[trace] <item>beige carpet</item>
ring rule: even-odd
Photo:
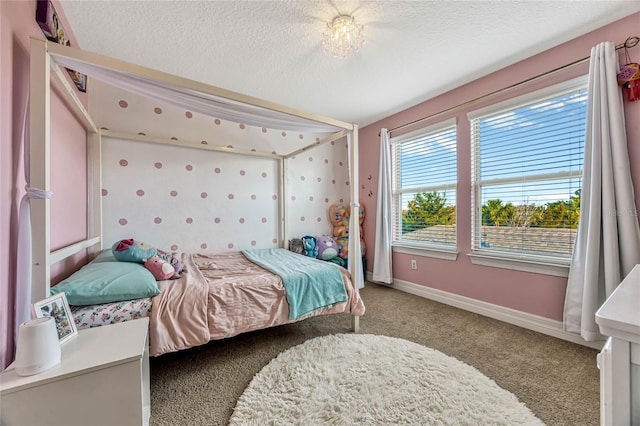
[[[499,386],[515,395],[539,418],[548,425],[575,425],[586,426],[599,424],[599,372],[596,366],[596,350],[567,342],[454,308],[419,297],[373,284],[368,283],[361,293],[368,311],[361,319],[361,332],[402,338],[435,349],[474,367],[494,381]],[[227,425],[237,400],[255,375],[280,353],[311,338],[350,331],[350,317],[345,314],[307,319],[298,323],[246,334],[178,353],[151,359],[151,425]]]

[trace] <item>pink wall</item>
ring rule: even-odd
[[[471,251],[471,194],[470,131],[466,113],[498,101],[588,73],[588,62],[535,83],[510,91],[507,96],[502,96],[451,112],[423,125],[427,125],[453,117],[458,119],[458,257],[456,261],[449,261],[397,253],[393,255],[394,278],[410,282],[556,320],[562,320],[563,309],[566,287],[566,278],[474,265],[470,261],[468,255]],[[379,132],[381,128],[390,129],[449,108],[548,71],[589,55],[591,47],[603,41],[611,41],[617,44],[624,42],[628,36],[637,35],[640,27],[640,12],[511,66],[394,115],[379,121],[360,130],[360,180],[365,184],[360,194],[360,199],[367,212],[364,228],[365,238],[369,247],[367,251],[367,270],[372,271],[375,235],[377,179],[379,156]],[[625,104],[628,142],[637,206],[640,200],[640,101]],[[633,61],[640,62],[640,47],[629,50]],[[416,258],[418,270],[410,270],[410,258]]]
[[[45,39],[35,20],[36,1],[2,1],[0,3],[0,204],[0,345],[0,367],[4,368],[13,359],[14,335],[13,305],[15,291],[18,206],[24,192],[21,140],[22,122],[28,90],[29,70],[29,37]],[[51,144],[57,153],[52,157],[51,188],[55,193],[52,202],[52,249],[58,248],[86,237],[86,214],[82,213],[86,200],[86,165],[84,149],[85,134],[76,120],[54,91],[51,110],[52,132]],[[58,2],[54,0],[54,6],[73,46],[77,46],[77,42]],[[81,257],[53,269],[53,276],[60,276],[69,272],[77,263],[82,261]],[[61,176],[63,171],[67,177],[70,170],[74,173],[72,180]],[[87,103],[87,95],[78,92],[82,102]]]

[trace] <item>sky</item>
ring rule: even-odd
[[[492,199],[500,199],[515,205],[528,204],[542,205],[559,200],[569,200],[581,186],[581,174],[584,158],[584,143],[586,123],[587,88],[553,96],[543,101],[537,100],[534,104],[478,118],[476,128],[482,142],[478,146],[482,167],[479,178],[482,185],[480,204]],[[446,194],[447,204],[455,204],[456,164],[456,130],[453,126],[401,145],[396,160],[400,162],[402,171],[399,181],[403,187],[415,189],[403,196],[403,208],[417,191],[436,191]]]

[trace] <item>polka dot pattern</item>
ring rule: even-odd
[[[159,135],[157,126],[167,126],[168,139],[194,141],[206,149],[187,150],[167,145],[154,146],[151,156],[147,144],[131,141],[103,145],[103,204],[105,211],[105,238],[113,240],[130,237],[133,228],[137,237],[164,249],[192,251],[205,250],[212,252],[243,249],[249,247],[272,247],[279,244],[278,237],[280,195],[277,177],[281,171],[278,161],[270,158],[241,156],[207,149],[205,145],[226,147],[230,150],[249,151],[274,154],[294,151],[294,144],[319,142],[317,135],[275,130],[208,118],[196,113],[168,106],[161,107],[146,101],[146,116],[162,118],[140,124],[138,129],[129,129],[130,133],[144,136],[153,128],[152,135]],[[349,199],[349,181],[343,140],[320,144],[287,162],[287,199],[296,207],[287,211],[291,215],[288,225],[290,235],[319,235],[332,233],[331,225],[327,218],[329,204]],[[112,107],[121,113],[134,114],[140,108],[139,101],[121,97],[113,99]],[[205,132],[190,134],[192,127],[200,122],[208,124]]]

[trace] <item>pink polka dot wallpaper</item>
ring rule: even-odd
[[[104,243],[105,247],[122,238],[136,238],[166,250],[220,252],[253,248],[269,248],[279,245],[280,204],[282,199],[289,218],[287,225],[290,238],[306,235],[330,234],[332,230],[328,216],[329,205],[349,198],[346,140],[314,146],[295,158],[287,160],[287,193],[281,194],[277,179],[280,173],[280,160],[205,150],[102,137],[103,182],[102,192]],[[106,91],[97,81],[90,95],[101,100],[92,103],[92,115],[103,127],[112,127],[130,134],[173,139],[176,143],[200,147],[225,147],[229,150],[287,153],[319,140],[317,134],[269,129],[214,118],[113,89]]]
[[[255,194],[272,194],[278,191],[277,183],[259,176],[264,171],[273,176],[277,176],[277,162],[271,159],[251,158],[235,155],[161,145],[150,151],[148,144],[123,140],[104,138],[103,143],[103,225],[106,247],[122,238],[135,238],[166,250],[175,245],[181,251],[196,252],[200,251],[219,252],[253,247],[266,248],[275,246],[272,240],[278,237],[278,201],[268,196],[260,197]],[[214,173],[214,165],[222,165],[220,173]],[[127,160],[126,168],[119,165],[122,158]],[[162,163],[162,168],[156,168],[155,163]]]

